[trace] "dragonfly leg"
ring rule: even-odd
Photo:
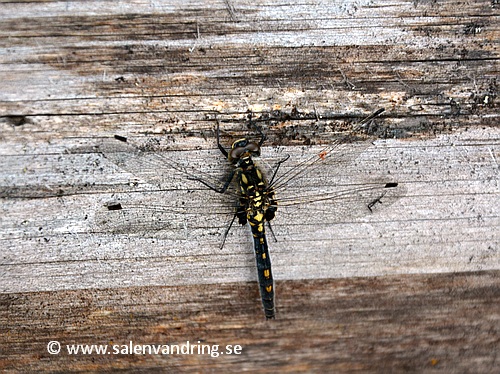
[[[220,140],[220,124],[217,118],[216,119],[217,127],[216,129],[217,145],[219,149],[226,159],[228,158],[228,153],[226,149],[221,145]]]
[[[225,193],[229,186],[236,172],[235,168],[230,174],[222,188],[217,188],[211,185],[207,182],[200,178],[196,177],[191,177],[193,176],[188,177],[188,179],[197,181],[209,188],[209,189],[218,193]]]
[[[268,220],[267,223],[267,224],[269,228],[271,234],[275,242],[278,242],[277,237],[276,237],[271,224]]]
[[[249,122],[257,131],[260,135],[261,136],[261,140],[259,142],[259,148],[260,148],[266,139],[266,137],[261,128],[253,121],[252,120],[253,116],[251,112],[250,112],[248,116]]]
[[[222,249],[224,245],[230,230],[237,216],[238,220],[241,225],[245,225],[247,222],[246,212],[245,207],[244,205],[238,204],[237,209],[233,216],[233,217],[224,234],[222,243],[220,247],[220,249]]]
[[[281,165],[282,164],[287,161],[290,157],[289,153],[285,158],[279,161],[278,162],[276,167],[273,173],[273,175],[269,184],[270,185],[272,185],[274,180]]]
[[[235,213],[232,219],[223,236],[223,239],[220,248],[221,249],[223,248],[228,235],[231,228],[234,222],[236,217],[237,217],[237,213]]]

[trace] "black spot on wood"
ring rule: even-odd
[[[110,211],[122,210],[123,209],[120,203],[112,202],[114,203],[110,203],[106,204],[107,209]]]
[[[29,121],[26,117],[27,116],[19,115],[9,115],[1,117],[10,125],[16,127],[22,126],[30,122]]]
[[[114,135],[114,138],[119,141],[123,142],[127,142],[127,138],[123,136],[118,135]]]

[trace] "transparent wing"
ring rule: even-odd
[[[239,196],[235,181],[225,194],[217,194],[198,181],[202,180],[214,188],[221,188],[232,168],[218,150],[181,152],[166,152],[156,137],[142,141],[120,138],[103,147],[105,157],[140,180],[139,183],[145,183],[136,194],[131,192],[108,200],[96,216],[97,229],[116,233],[146,235],[184,240],[196,235],[221,235],[233,218]],[[358,160],[373,145],[368,141],[357,143],[349,143],[350,139],[344,137],[325,147],[316,146],[300,147],[263,147],[261,160],[255,160],[275,190],[279,210],[273,223],[282,230],[275,230],[280,237],[282,232],[312,231],[318,227],[348,221],[353,218],[369,214],[389,205],[405,193],[402,187],[388,175],[378,175],[369,169],[370,159]]]
[[[130,173],[144,182],[151,184],[161,189],[183,190],[190,189],[201,189],[201,184],[194,179],[201,179],[216,189],[221,186],[231,171],[227,162],[221,155],[219,150],[179,152],[168,151],[163,148],[157,138],[150,138],[142,141],[130,139],[124,140],[111,140],[102,146],[104,156],[120,168]],[[236,185],[232,183],[226,195],[237,199]]]
[[[303,154],[293,155],[281,166],[273,183],[276,193],[278,211],[274,222],[275,232],[279,237],[281,231],[288,235],[293,235],[298,232],[313,232],[318,229],[341,222],[349,222],[363,216],[376,214],[398,200],[405,192],[404,186],[393,179],[389,173],[385,173],[378,160],[372,160],[371,156],[378,155],[370,148],[375,148],[369,141],[358,144],[345,144],[327,148],[317,147],[309,147],[312,156]],[[377,168],[373,167],[377,163]]]
[[[343,164],[349,163],[356,159],[358,154],[371,144],[368,142],[361,142],[356,146],[348,143],[354,143],[355,137],[351,135],[358,131],[375,117],[384,111],[384,109],[379,109],[355,125],[349,134],[341,136],[333,141],[330,145],[314,150],[309,150],[305,158],[303,157],[292,167],[278,176],[275,172],[271,180],[271,185],[276,189],[282,189],[291,185],[293,179],[306,177],[314,173],[318,174],[316,169],[323,168],[330,162],[333,162],[340,171]]]
[[[102,204],[96,214],[94,231],[111,232],[111,233],[184,240],[195,235],[207,235],[212,231],[219,236],[227,226],[235,213],[238,197],[234,181],[225,194],[214,193],[194,178],[202,179],[213,187],[221,187],[230,173],[230,166],[218,150],[189,152],[171,152],[161,148],[153,138],[142,142],[127,139],[127,142],[116,140],[110,140],[101,146],[104,157],[123,170],[131,174],[131,182],[125,193],[116,193]]]
[[[216,194],[214,201],[200,204],[213,191],[205,190],[158,190],[156,191],[143,191],[139,193],[126,193],[116,194],[110,199],[104,202],[96,213],[94,231],[108,233],[176,240],[186,240],[201,235],[215,235],[218,239],[226,227],[234,211],[231,201],[216,201],[220,194]]]
[[[291,212],[289,222],[293,225],[294,220],[300,225],[306,222],[321,226],[327,223],[346,221],[352,218],[362,216],[376,211],[391,204],[404,194],[404,188],[387,173],[379,169],[378,174],[369,167],[379,160],[369,160],[370,155],[363,160],[359,161],[362,155],[373,146],[370,139],[359,142],[352,135],[384,110],[380,109],[355,125],[351,133],[338,138],[326,147],[308,147],[306,151],[296,152],[289,157],[285,163],[276,162],[277,167],[271,173],[271,184],[276,191],[278,204],[286,214],[287,210]],[[292,207],[300,207],[298,210]]]

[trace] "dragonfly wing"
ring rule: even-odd
[[[278,203],[278,210],[275,226],[286,225],[291,228],[290,235],[301,231],[312,232],[329,225],[344,222],[352,222],[364,216],[374,214],[395,202],[405,193],[404,186],[397,183],[385,169],[375,167],[379,160],[370,159],[373,153],[365,151],[372,147],[372,143],[367,142],[360,144],[344,144],[326,148],[326,155],[321,148],[312,149],[313,156],[308,157],[292,153],[290,160],[290,170],[284,170],[285,179],[279,176],[276,185],[282,184],[282,188],[276,188],[276,196]],[[291,174],[295,177],[284,182]]]
[[[202,180],[214,188],[218,188],[224,184],[225,180],[230,173],[228,162],[223,158],[218,150],[199,150],[187,152],[181,151],[168,151],[156,146],[153,139],[142,141],[127,139],[127,142],[114,141],[112,145],[106,144],[103,148],[104,157],[120,168],[128,172],[147,183],[155,185],[162,189],[172,189],[181,190],[206,188],[197,180]],[[236,188],[233,183],[227,194],[237,197]]]
[[[236,188],[233,183],[225,194],[218,194],[210,190],[195,178],[203,179],[207,183],[218,187],[223,184],[227,163],[222,165],[224,161],[219,152],[208,151],[186,152],[167,152],[156,149],[146,143],[128,142],[117,142],[104,147],[104,157],[123,170],[131,174],[133,179],[138,180],[137,185],[131,184],[127,192],[115,194],[103,203],[96,215],[94,230],[123,234],[181,240],[200,234],[200,230],[223,232],[236,210]],[[203,153],[215,153],[209,155]]]
[[[178,240],[184,240],[200,234],[200,230],[223,232],[235,212],[235,207],[230,202],[218,200],[221,196],[208,190],[198,190],[188,191],[177,190],[173,191],[140,191],[140,193],[118,193],[103,203],[95,214],[93,232],[109,233]],[[208,194],[212,194],[213,200],[200,205],[200,201],[206,200]]]
[[[295,148],[289,152],[290,158],[282,164],[272,184],[276,190],[285,190],[296,186],[307,187],[308,181],[312,184],[317,185],[317,179],[329,180],[333,179],[337,175],[343,173],[358,157],[362,152],[372,145],[368,142],[356,144],[335,144],[326,147],[322,146],[316,146]]]

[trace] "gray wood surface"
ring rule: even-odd
[[[14,371],[49,370],[151,369],[157,367],[217,370],[221,361],[206,362],[197,355],[167,360],[153,355],[154,365],[141,357],[92,357],[99,363],[48,354],[45,345],[51,340],[80,343],[135,340],[145,344],[151,341],[204,339],[227,345],[230,336],[241,336],[247,353],[221,366],[229,370],[274,369],[301,371],[332,369],[347,371],[432,370],[494,372],[498,347],[498,284],[500,227],[498,73],[499,8],[497,2],[322,2],[289,3],[231,1],[209,2],[5,2],[0,5],[0,237],[0,308],[2,318],[0,368]],[[210,193],[171,166],[207,172],[213,180],[221,181],[230,169],[216,148],[214,115],[220,120],[224,145],[249,133],[247,112],[260,119],[267,136],[261,163],[266,168],[289,153],[288,169],[339,139],[358,121],[380,107],[386,111],[356,136],[361,140],[338,148],[317,172],[298,180],[288,189],[313,195],[330,191],[333,185],[348,186],[359,183],[398,181],[398,191],[383,197],[372,213],[360,202],[330,200],[310,205],[280,207],[273,227],[278,241],[269,240],[277,289],[278,324],[262,322],[253,251],[247,227],[233,227],[223,248],[219,248],[230,217],[231,198]],[[147,145],[162,157],[141,164],[132,150],[112,137],[118,133],[133,144]],[[404,302],[399,289],[414,305],[422,305],[420,318]],[[110,212],[105,205],[119,202],[124,209]],[[364,319],[364,310],[375,310],[378,317]],[[28,341],[30,333],[40,337],[35,343]],[[304,336],[308,336],[303,350],[298,347]]]

